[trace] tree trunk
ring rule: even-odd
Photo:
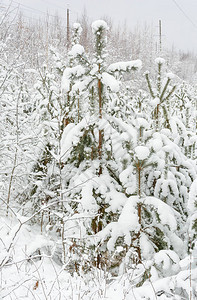
[[[98,80],[98,88],[99,104],[99,118],[102,119],[102,85],[100,77]],[[99,130],[99,140],[98,151],[99,159],[101,162],[102,158],[102,145],[103,141],[102,130]],[[99,173],[100,176],[102,173],[102,167],[100,162]],[[100,63],[99,65],[99,75],[100,73]]]

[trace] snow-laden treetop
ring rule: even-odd
[[[74,23],[73,25],[73,29],[77,30],[79,34],[81,34],[83,29],[82,28],[80,23]]]
[[[101,28],[107,31],[109,28],[107,24],[104,20],[97,20],[93,22],[92,25],[92,31],[94,34]]]
[[[160,57],[159,57],[155,59],[155,63],[158,64],[164,64],[165,63],[165,59]]]

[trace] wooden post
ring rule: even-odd
[[[68,7],[67,10],[67,50],[68,52],[70,41],[70,20],[69,22],[70,16],[70,12]]]
[[[47,11],[47,16],[46,23],[47,27],[46,38],[46,58],[47,72],[48,70],[48,55],[49,41],[49,16]]]
[[[162,50],[162,27],[161,20],[159,20],[159,47],[160,53]]]

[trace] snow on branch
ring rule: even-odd
[[[140,70],[142,68],[142,64],[141,60],[133,60],[135,61],[120,62],[114,63],[109,66],[107,71],[110,72],[118,72],[116,71],[123,72],[127,72],[133,70]]]

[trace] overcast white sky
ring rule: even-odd
[[[66,18],[66,13],[67,3],[69,5],[72,22],[76,20],[77,16],[81,14],[85,8],[91,20],[100,19],[102,16],[107,15],[117,24],[122,24],[126,21],[128,26],[132,29],[139,23],[147,22],[153,25],[158,32],[158,20],[162,19],[162,32],[164,36],[163,39],[167,46],[171,46],[172,44],[178,49],[193,51],[197,52],[197,0],[69,0],[13,0],[13,5],[20,3],[25,14],[34,18],[38,18],[39,14],[44,16],[47,10],[51,14],[59,13],[62,17]],[[10,0],[0,0],[0,3],[6,5],[10,4]],[[43,13],[36,11],[36,9],[42,11]],[[33,8],[28,10],[27,6]]]

